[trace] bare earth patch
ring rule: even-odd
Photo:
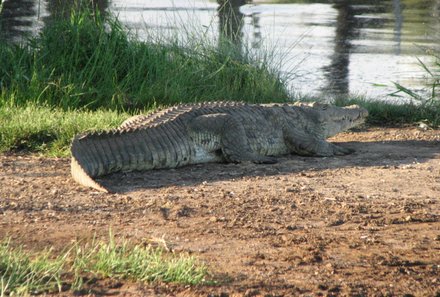
[[[40,250],[51,245],[60,250],[76,239],[98,237],[106,239],[110,226],[117,237],[147,242],[164,241],[169,249],[195,254],[207,264],[219,285],[189,287],[163,284],[138,285],[127,282],[116,285],[102,282],[92,295],[115,294],[121,296],[154,295],[246,296],[399,296],[440,296],[440,130],[421,131],[416,128],[371,128],[366,130],[340,134],[332,140],[355,149],[357,153],[342,157],[321,158],[286,156],[273,165],[237,164],[210,164],[167,170],[114,174],[99,180],[117,194],[103,194],[80,187],[71,180],[69,159],[42,158],[30,155],[0,155],[0,238],[11,236],[15,244],[25,244],[29,249]]]

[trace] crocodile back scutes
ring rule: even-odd
[[[145,115],[140,115],[134,116],[124,121],[116,130],[124,131],[133,130],[135,129],[153,127],[174,120],[178,117],[196,111],[201,111],[205,109],[211,109],[227,107],[240,106],[246,105],[246,103],[239,102],[221,101],[214,102],[206,102],[198,103],[182,104],[178,105]]]

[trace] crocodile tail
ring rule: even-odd
[[[71,174],[74,180],[80,184],[87,187],[93,188],[97,190],[102,192],[109,193],[109,191],[94,180],[87,171],[86,167],[83,162],[79,156],[80,156],[79,152],[81,148],[81,145],[78,140],[76,136],[72,143],[71,150],[72,155],[71,160]]]

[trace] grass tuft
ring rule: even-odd
[[[74,292],[92,289],[94,282],[101,279],[120,279],[143,283],[156,281],[177,283],[188,285],[204,284],[207,273],[206,266],[193,257],[164,252],[162,249],[133,243],[128,240],[117,242],[111,234],[108,241],[94,241],[90,244],[84,244],[76,243],[64,252],[57,256],[50,250],[42,252],[25,252],[22,247],[13,248],[8,240],[0,243],[0,296],[51,293],[69,289]]]
[[[20,248],[12,248],[9,241],[0,243],[0,296],[12,294],[20,295],[31,294],[36,294],[46,292],[53,292],[61,290],[62,283],[61,279],[66,260],[64,256],[53,258],[52,253],[50,250],[31,257]]]
[[[75,257],[74,269],[81,271],[91,273],[99,277],[119,279],[127,279],[145,282],[159,281],[164,282],[172,282],[186,284],[198,284],[203,282],[207,272],[206,267],[197,261],[194,257],[167,255],[162,249],[149,246],[137,245],[132,245],[127,241],[123,241],[117,244],[111,235],[109,242],[99,242],[83,247],[77,247]]]

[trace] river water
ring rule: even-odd
[[[417,59],[429,66],[435,62],[426,52],[431,48],[440,49],[440,0],[379,0],[289,1],[255,1],[247,4],[242,0],[232,0],[234,5],[220,5],[216,2],[201,0],[99,0],[100,8],[113,12],[140,39],[147,39],[152,35],[159,36],[172,35],[184,39],[190,34],[215,41],[221,38],[227,38],[253,52],[265,52],[274,55],[273,65],[291,79],[289,83],[294,93],[320,97],[324,99],[334,96],[361,95],[380,100],[395,100],[388,95],[394,91],[393,81],[415,90],[422,90],[426,82],[426,75]],[[44,25],[44,18],[57,10],[56,0],[3,0],[3,8],[0,14],[3,29],[13,38],[27,31],[35,31]]]

